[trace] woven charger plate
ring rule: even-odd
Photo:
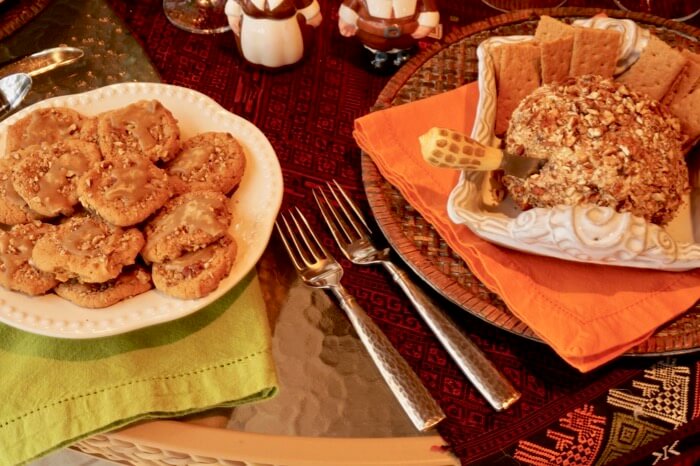
[[[6,0],[0,3],[0,40],[8,36],[31,20],[45,8],[53,0]]]
[[[362,154],[362,177],[370,207],[382,232],[395,250],[418,275],[442,295],[465,310],[500,328],[526,338],[541,341],[528,327],[510,312],[499,296],[491,292],[472,274],[467,265],[446,243],[437,232],[402,196],[399,191],[386,181],[368,155]],[[378,110],[424,98],[453,89],[477,79],[477,64],[476,49],[480,42],[491,36],[533,35],[540,15],[557,17],[568,22],[600,13],[601,9],[569,8],[521,10],[469,25],[450,34],[444,41],[422,52],[407,63],[389,82],[379,96],[373,110]],[[679,354],[700,350],[700,302],[682,316],[661,328],[649,339],[627,352],[626,355],[653,356]],[[685,24],[641,13],[630,13],[614,10],[601,10],[611,17],[628,18],[647,28],[673,46],[686,48],[700,53],[700,30]],[[700,149],[696,148],[691,156],[700,156]]]

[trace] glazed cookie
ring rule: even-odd
[[[0,285],[12,290],[21,292],[32,296],[45,294],[59,283],[53,274],[41,271],[34,267],[29,263],[35,243],[43,236],[57,227],[37,221],[33,222],[14,226],[8,231],[0,231]]]
[[[54,290],[57,295],[82,307],[89,308],[104,308],[152,289],[152,284],[150,272],[142,266],[136,265],[127,268],[116,278],[104,283],[82,283],[75,279],[59,284]]]
[[[85,173],[78,182],[78,194],[81,204],[111,224],[124,227],[134,225],[143,221],[160,208],[172,196],[167,174],[143,156],[134,154],[129,154],[118,158],[104,160]]]
[[[9,153],[35,144],[59,142],[69,138],[74,138],[95,143],[97,139],[97,122],[95,118],[85,116],[75,110],[64,107],[54,107],[35,110],[9,127],[7,134],[7,140],[5,152]]]
[[[187,252],[195,251],[202,248],[223,236],[229,228],[232,218],[228,205],[228,198],[219,192],[211,191],[197,191],[184,194],[174,198],[167,202],[163,208],[144,228],[146,243],[141,253],[142,257],[149,262],[161,262],[178,257]]]
[[[15,190],[12,184],[12,158],[0,158],[0,223],[8,225],[12,225],[26,223],[41,218],[39,214],[30,209],[26,202],[22,198]]]
[[[180,135],[177,121],[169,110],[156,100],[142,100],[127,106],[106,112],[98,116],[97,134],[100,148],[105,158],[118,157],[126,153],[133,152],[144,155],[153,162],[170,160],[177,155],[180,145]]]
[[[55,229],[42,237],[37,241],[32,254],[32,262],[38,269],[55,274],[57,279],[63,282],[75,278],[87,283],[102,283],[117,277],[125,266],[133,264],[144,243],[143,235],[136,228],[124,229],[113,226],[96,217],[88,215],[77,215],[69,218]]]
[[[243,148],[231,134],[222,132],[208,132],[199,134],[183,142],[181,151],[174,160],[168,163],[166,170],[171,177],[173,187],[177,193],[206,190],[218,191],[226,194],[233,190],[240,182],[244,172],[246,160]]]
[[[155,288],[170,296],[181,299],[196,299],[206,296],[217,288],[219,284],[229,273],[235,261],[237,250],[236,241],[227,234],[203,249],[185,254],[175,259],[161,263],[153,263],[152,276]]]
[[[12,170],[12,185],[16,192],[26,202],[30,209],[46,217],[54,217],[60,215],[72,215],[78,202],[77,187],[79,177],[100,161],[102,157],[96,144],[76,139],[66,139],[66,140],[50,144],[44,143],[27,147],[17,152],[10,154],[11,158],[18,155],[17,161]]]

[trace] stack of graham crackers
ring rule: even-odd
[[[700,54],[675,49],[653,34],[637,61],[620,75],[613,77],[623,39],[621,31],[573,26],[548,16],[541,16],[532,41],[502,44],[491,49],[497,83],[497,104],[495,132],[498,137],[506,132],[513,111],[521,100],[539,86],[586,74],[594,74],[615,79],[633,90],[665,103],[674,115],[679,118],[683,131],[691,142],[700,138],[700,112],[692,112],[693,108],[700,108]]]

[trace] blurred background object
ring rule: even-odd
[[[311,40],[311,31],[323,22],[318,0],[228,0],[225,5],[225,13],[229,25],[235,36],[237,47],[242,58],[252,65],[270,69],[286,67],[293,65],[302,59]]]
[[[224,10],[226,0],[163,0],[163,9],[166,16],[171,23],[180,28],[189,32],[203,34],[213,34],[225,32],[230,29]]]
[[[415,51],[417,42],[431,34],[441,21],[435,0],[418,0],[414,2],[371,0],[360,2],[353,0],[344,0],[338,11],[338,28],[343,37],[356,37],[369,53],[371,66],[376,71],[392,71],[406,62]]]
[[[614,3],[621,9],[628,11],[632,11],[652,14],[661,17],[673,19],[679,21],[685,21],[691,19],[700,12],[700,3],[696,0],[614,0]]]
[[[561,6],[565,4],[567,0],[482,0],[483,3],[499,11],[506,12],[519,9],[538,8],[552,8]]]

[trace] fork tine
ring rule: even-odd
[[[327,225],[331,231],[332,235],[341,248],[343,249],[353,240],[353,236],[349,233],[347,224],[340,216],[336,209],[331,203],[324,189],[320,187],[313,190],[312,193],[320,209],[322,215],[325,220]],[[320,192],[320,196],[316,194]]]
[[[290,211],[290,215],[296,226],[299,234],[303,240],[307,250],[313,257],[314,261],[308,261],[305,256],[304,258],[305,263],[310,266],[315,262],[330,257],[330,255],[320,242],[312,230],[310,225],[307,220],[299,209],[296,206],[293,211]],[[295,239],[295,243],[300,250],[298,242]],[[296,210],[296,215],[293,214]]]
[[[351,198],[336,180],[332,180],[335,187],[329,182],[327,184],[334,197],[349,220],[358,233],[358,234],[363,235],[363,233],[357,223],[353,218],[359,220],[366,230],[367,234],[372,232],[368,225],[358,206],[354,202]],[[354,216],[350,214],[348,207],[352,210]],[[341,194],[343,199],[338,195],[338,191]]]
[[[285,226],[287,233],[285,233],[280,225],[279,221],[276,221],[275,224],[276,228],[285,248],[297,271],[301,271],[303,266],[301,262],[302,258],[299,252],[298,247],[293,248],[290,242],[294,237],[293,233],[287,220],[283,214],[280,216]]]

